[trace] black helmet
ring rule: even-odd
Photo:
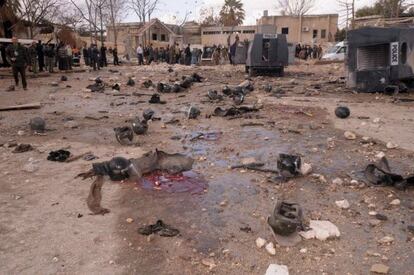
[[[285,154],[279,154],[279,157],[277,161],[277,168],[279,169],[279,173],[284,177],[291,177],[299,174],[300,173],[301,165],[301,160],[300,156],[291,155]]]
[[[135,134],[139,135],[143,135],[147,132],[148,128],[147,120],[145,120],[145,119],[141,121],[139,117],[136,117],[132,123],[132,128]]]
[[[114,128],[114,130],[116,137],[117,141],[121,144],[125,144],[124,143],[126,139],[130,141],[134,140],[133,139],[133,131],[130,127],[126,126],[122,127]]]
[[[339,118],[344,119],[350,116],[350,110],[349,108],[344,106],[340,106],[335,109],[335,115]]]
[[[44,119],[40,117],[35,117],[30,120],[30,126],[31,130],[39,132],[41,132],[45,131],[46,125],[46,123]]]
[[[276,201],[276,205],[274,210],[272,214],[268,219],[268,223],[271,227],[273,229],[274,233],[283,236],[287,236],[295,232],[302,227],[302,220],[303,216],[301,207],[297,203],[293,203],[281,201]]]
[[[127,178],[129,178],[128,170],[129,170],[131,164],[130,160],[126,159],[122,157],[115,157],[108,161],[100,163],[96,163],[92,164],[94,172],[98,175],[107,175],[109,176],[111,180],[118,181],[123,180]]]
[[[149,120],[151,120],[154,116],[155,112],[151,109],[147,109],[143,111],[143,118],[148,121]]]

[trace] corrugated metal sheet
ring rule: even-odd
[[[389,66],[389,44],[381,44],[379,45],[360,47],[357,50],[357,70],[367,70],[383,68]]]

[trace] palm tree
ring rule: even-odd
[[[224,4],[220,12],[220,19],[221,23],[225,26],[234,26],[241,25],[243,22],[245,18],[245,11],[243,8],[243,3],[239,0],[225,0]]]

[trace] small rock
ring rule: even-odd
[[[289,84],[293,85],[297,84],[296,80],[295,79],[291,79],[290,81],[289,79]]]
[[[284,265],[270,264],[267,270],[266,271],[265,275],[289,275],[288,267]]]
[[[110,259],[109,264],[113,265],[115,263],[112,259],[111,261]]]
[[[58,262],[59,258],[58,260],[58,257],[53,257],[52,261],[54,262]]]
[[[127,218],[126,221],[127,223],[131,223],[135,220],[131,218]]]
[[[377,124],[381,122],[381,119],[379,118],[375,118],[372,120],[374,121],[372,122]]]
[[[26,133],[22,130],[19,130],[17,133],[18,136],[22,136]]]
[[[384,152],[378,152],[375,156],[376,159],[381,159],[386,156]]]
[[[29,164],[24,165],[23,170],[27,172],[32,173],[36,172],[39,168],[37,165],[31,162],[27,163]]]
[[[49,84],[53,87],[57,87],[59,84],[56,82],[52,82]]]
[[[62,125],[66,128],[77,128],[79,127],[79,123],[75,122],[77,121],[71,120],[69,121],[67,121]]]
[[[306,248],[302,248],[302,250],[301,248],[299,252],[305,254],[303,253],[307,253],[307,249]]]
[[[201,263],[205,266],[207,266],[210,270],[214,269],[217,265],[215,263],[213,259],[209,258],[205,259],[202,259]]]
[[[350,131],[346,131],[344,134],[344,137],[349,140],[355,140],[356,138],[356,134]]]
[[[336,225],[335,225],[329,221],[317,220],[311,220],[309,224],[309,226],[315,233],[315,238],[319,240],[324,241],[329,238],[341,237],[340,236],[340,232]]]
[[[376,216],[375,214],[376,219],[383,221],[384,221],[388,220],[387,216],[382,214],[377,213]]]
[[[340,178],[335,178],[332,182],[333,184],[338,185],[342,185],[343,184],[343,180]]]
[[[399,146],[391,142],[388,142],[386,145],[387,148],[390,149],[394,149],[398,147]]]
[[[397,206],[401,204],[401,201],[399,199],[395,199],[389,203],[391,204],[389,205]]]
[[[257,162],[256,158],[252,157],[247,157],[249,158],[244,158],[241,160],[241,164],[246,165],[250,165],[256,163],[257,163]]]
[[[299,235],[303,238],[307,240],[312,239],[314,239],[316,235],[315,236],[315,231],[313,230],[309,230],[307,231],[303,231],[299,232]]]
[[[349,202],[345,199],[346,200],[340,200],[335,202],[335,203],[339,208],[344,209],[348,209],[350,206]]]
[[[259,248],[261,248],[266,244],[266,240],[262,238],[258,237],[260,238],[257,238],[255,242],[256,242],[256,246]]]
[[[368,215],[369,214],[371,216],[376,216],[378,213],[375,211],[369,211]]]
[[[378,239],[378,243],[383,244],[389,244],[393,242],[394,242],[394,238],[391,236],[386,236],[384,237],[379,240]]]
[[[221,208],[222,207],[227,206],[228,202],[225,200],[221,202],[220,203]]]
[[[372,266],[370,270],[370,272],[382,274],[388,274],[389,268],[389,267],[383,264],[376,264],[372,265]]]
[[[310,174],[310,172],[311,174],[313,169],[311,165],[307,163],[303,163],[301,166],[300,171],[301,174],[305,176]]]
[[[276,250],[273,243],[271,242],[269,242],[265,247],[266,251],[271,255],[276,255]]]

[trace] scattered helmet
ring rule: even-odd
[[[136,117],[132,124],[132,128],[135,134],[139,135],[143,135],[147,132],[148,128],[147,120],[145,120],[145,119],[141,121],[139,117]]]
[[[344,119],[350,116],[350,110],[349,108],[344,106],[340,106],[335,109],[335,115],[339,118]]]
[[[293,203],[281,201],[276,201],[276,205],[274,210],[272,214],[268,219],[268,223],[273,230],[275,234],[283,236],[287,236],[292,234],[302,227],[302,222],[303,216],[301,207],[297,203]]]
[[[39,132],[41,132],[45,131],[46,125],[46,123],[44,119],[40,117],[35,117],[30,120],[30,126],[31,130]]]

